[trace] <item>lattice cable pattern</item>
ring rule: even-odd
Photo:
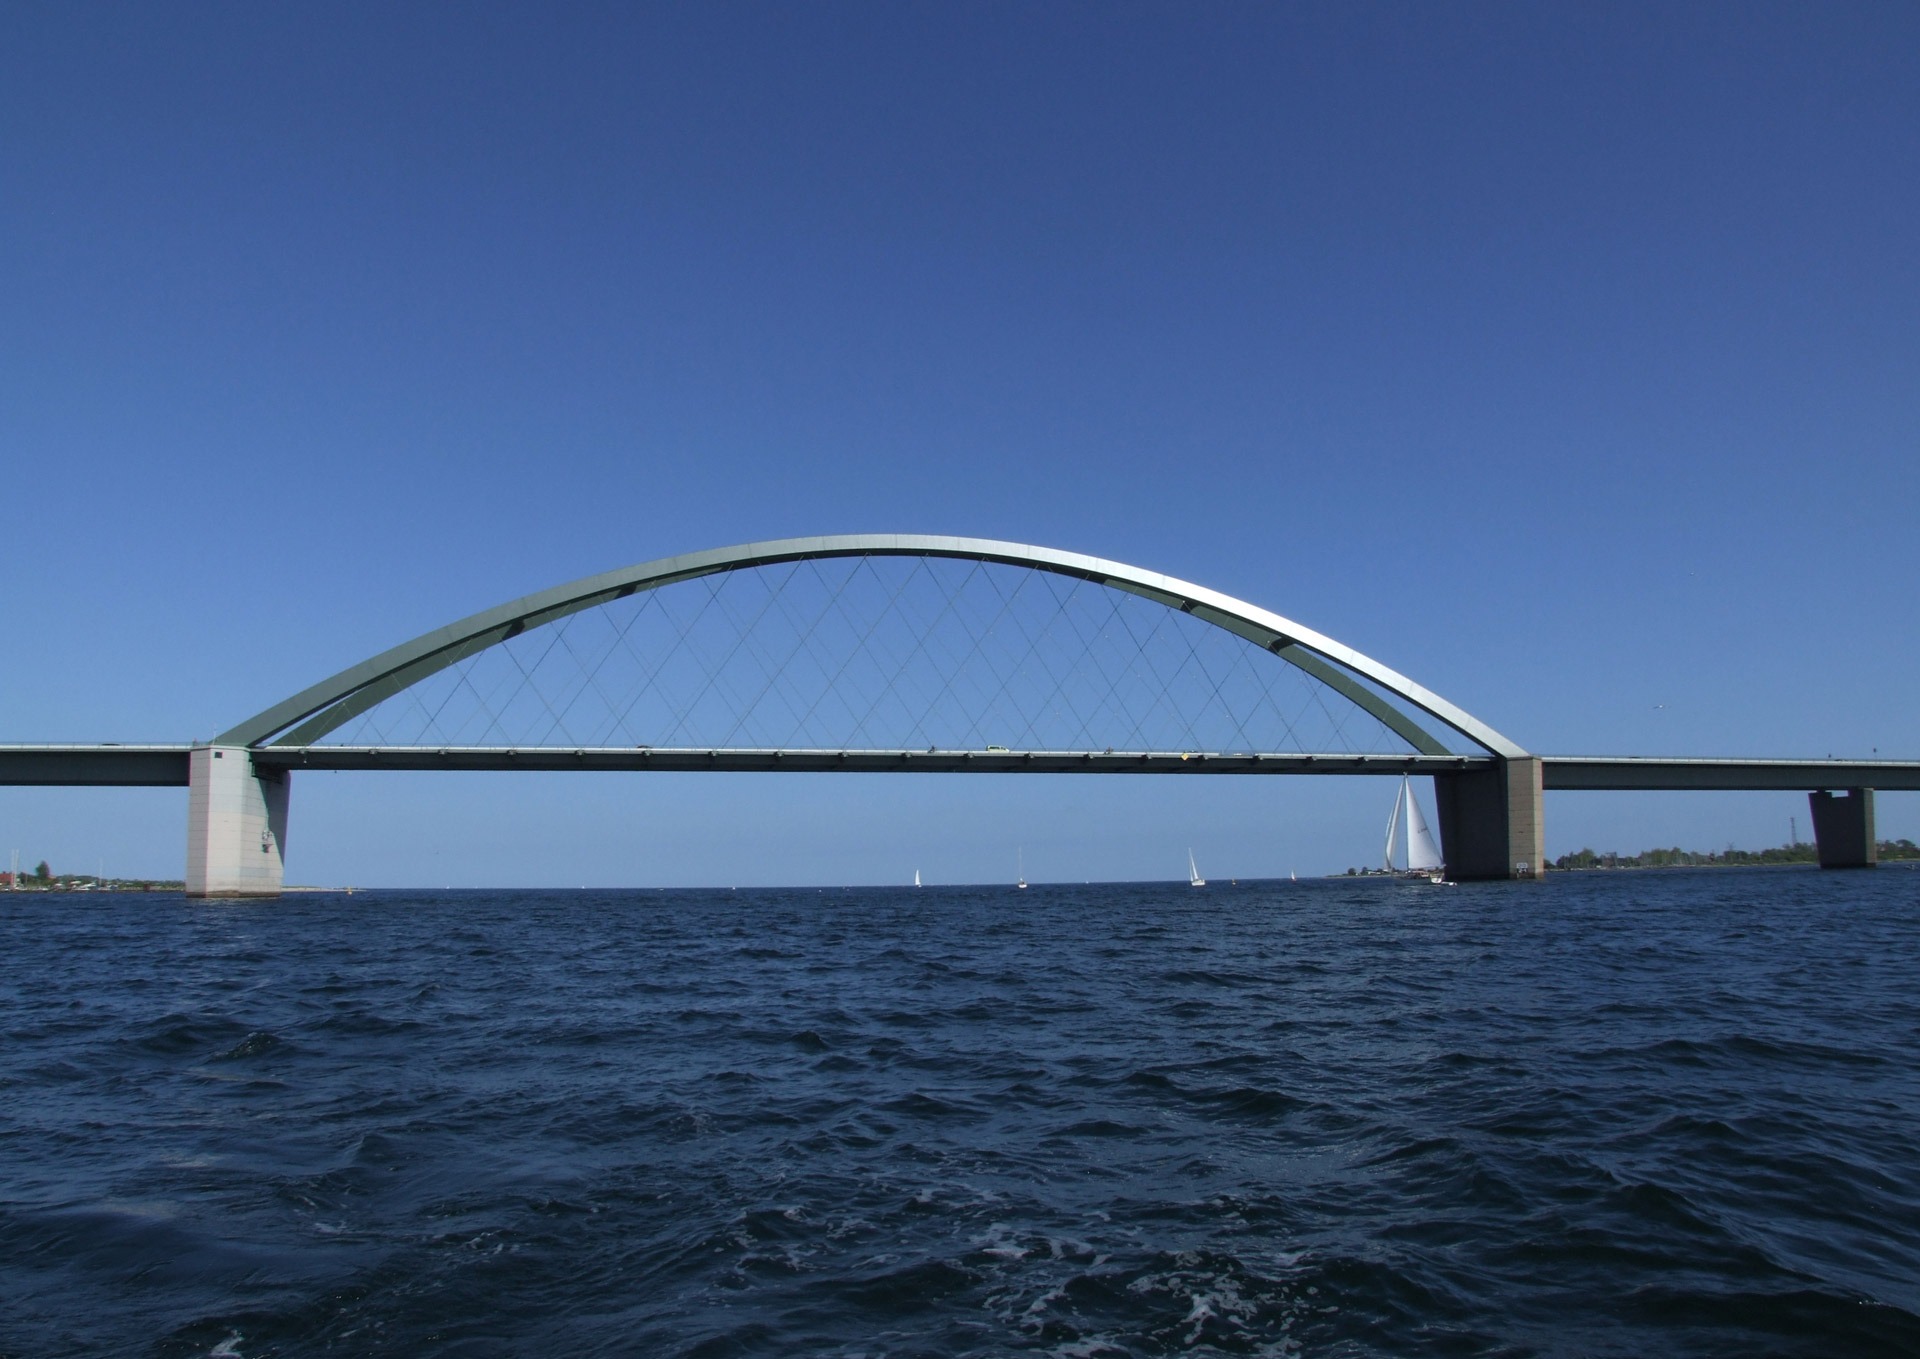
[[[880,556],[816,559],[737,570],[654,589],[576,613],[482,651],[371,708],[326,738],[326,744],[406,746],[633,747],[720,749],[1162,751],[1406,754],[1407,743],[1350,699],[1249,642],[1160,603],[1076,577],[976,560]]]

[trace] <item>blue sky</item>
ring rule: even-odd
[[[0,14],[0,559],[0,740],[202,738],[351,662],[455,617],[588,572],[729,542],[834,531],[956,532],[1082,550],[1178,575],[1262,604],[1373,654],[1541,752],[1917,756],[1914,486],[1920,455],[1920,16],[1911,5],[1074,5],[330,6],[13,4]],[[996,878],[1024,841],[1030,877],[1174,876],[1191,840],[1211,875],[1333,870],[1373,856],[1391,791],[1366,781],[945,780],[325,775],[296,783],[289,874],[307,882],[701,883]],[[0,845],[85,869],[177,874],[184,793],[0,789]],[[1776,843],[1798,796],[1550,796],[1549,849]],[[1920,798],[1882,795],[1882,832],[1920,835]]]

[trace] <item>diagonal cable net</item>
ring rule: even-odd
[[[858,750],[1162,751],[1359,754],[1407,754],[1409,744],[1356,702],[1261,648],[1180,611],[1104,585],[1029,568],[959,559],[884,556],[812,560],[736,570],[638,593],[529,630],[424,679],[351,720],[325,739],[339,745]],[[1428,720],[1422,724],[1444,741],[1452,733]]]

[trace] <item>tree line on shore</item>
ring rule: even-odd
[[[182,880],[165,880],[145,878],[129,879],[108,878],[91,874],[56,874],[43,858],[32,870],[19,872],[17,876],[11,871],[0,870],[0,890],[58,891],[63,890],[105,890],[144,891],[178,889],[185,887]]]
[[[1724,851],[1689,851],[1676,848],[1647,850],[1634,855],[1600,853],[1588,848],[1560,856],[1552,862],[1551,868],[1563,871],[1608,868],[1650,868],[1688,866],[1756,865],[1816,863],[1818,859],[1816,845],[1807,841],[1759,850],[1741,850],[1730,846]],[[1878,856],[1882,861],[1920,859],[1920,848],[1912,839],[1904,838],[1878,841]]]

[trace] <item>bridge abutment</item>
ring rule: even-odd
[[[282,893],[290,779],[288,770],[254,770],[249,750],[243,746],[197,746],[189,756],[189,818],[185,890],[188,897],[274,897]]]
[[[1878,865],[1873,788],[1846,789],[1846,796],[1837,796],[1829,789],[1809,793],[1819,865],[1824,869],[1870,867]]]
[[[1543,761],[1530,757],[1500,759],[1490,768],[1433,776],[1446,876],[1455,881],[1536,880],[1544,873]]]

